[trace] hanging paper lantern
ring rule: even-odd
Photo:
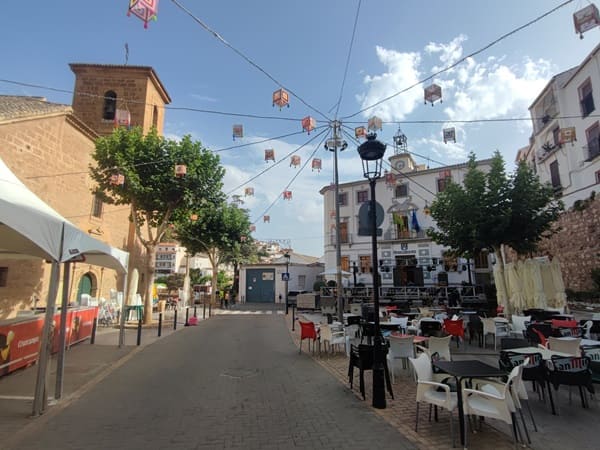
[[[433,105],[439,99],[442,103],[442,90],[440,86],[435,84],[432,84],[424,89],[424,95],[425,105],[429,102]]]
[[[131,119],[130,112],[127,110],[117,109],[115,112],[115,116],[114,121],[115,127],[123,126],[129,128],[131,124]]]
[[[246,187],[245,190],[245,196],[253,196],[254,194],[254,188],[252,187]]]
[[[196,214],[191,214],[190,217],[191,221],[195,221],[194,222],[198,220],[198,215]]]
[[[289,95],[287,91],[283,89],[279,89],[274,92],[273,93],[273,106],[277,105],[280,109],[285,106],[289,107]]]
[[[264,215],[263,218],[263,222],[266,223],[270,223],[270,216],[268,215]]]
[[[575,30],[580,35],[580,39],[583,39],[583,33],[599,25],[600,25],[600,15],[597,7],[593,3],[576,12],[573,15]]]
[[[303,130],[308,132],[309,135],[311,133],[310,132],[316,128],[316,121],[313,117],[309,116],[306,117],[301,120]]]
[[[236,204],[243,204],[244,202],[241,198],[241,196],[237,194],[236,194],[232,196],[232,201]]]
[[[243,125],[239,124],[235,124],[237,125],[233,125],[232,129],[233,139],[235,142],[235,138],[243,138]]]
[[[256,231],[256,226],[254,225],[250,225],[250,231],[252,232]]]
[[[139,18],[144,22],[144,28],[148,28],[148,22],[151,20],[157,21],[158,4],[159,0],[129,0],[129,6],[127,16],[130,16],[132,13]]]
[[[331,223],[330,226],[330,230],[332,231],[336,229],[336,227],[335,223]]]
[[[291,200],[292,198],[292,191],[289,191],[287,190],[283,192],[283,199],[286,200]]]
[[[560,131],[560,136],[559,140],[560,144],[563,144],[568,142],[572,143],[577,140],[576,137],[576,131],[575,127],[569,127],[567,128],[561,128]]]
[[[393,137],[394,144],[396,152],[397,151],[401,151],[406,152],[407,150],[407,139],[406,135],[402,132],[401,128],[399,127],[396,133]]]
[[[443,129],[443,140],[445,144],[449,141],[456,143],[456,139],[455,128],[454,127],[450,128]]]
[[[366,137],[367,133],[367,131],[365,127],[364,126],[360,126],[355,128],[355,136],[357,139],[364,138]]]
[[[396,176],[394,173],[385,171],[385,181],[386,185],[390,188],[394,187],[396,183]]]
[[[247,237],[245,236],[241,236],[240,239],[241,242],[245,242],[247,239]]]
[[[112,174],[110,178],[110,184],[113,185],[123,185],[125,181],[125,176],[121,174]]]
[[[291,156],[290,166],[296,167],[300,166],[301,162],[301,157],[297,155],[292,155],[294,156]]]
[[[264,155],[265,162],[269,162],[267,161],[272,160],[274,163],[275,161],[275,153],[274,149],[266,149],[265,152],[265,157]]]
[[[336,217],[336,213],[335,210],[330,210],[330,218],[334,218]]]
[[[175,176],[179,178],[183,177],[186,175],[187,171],[187,166],[185,165],[175,165]]]
[[[321,159],[317,158],[314,158],[312,161],[311,166],[313,171],[316,170],[319,172],[320,172],[322,166],[322,162]]]
[[[368,130],[376,131],[377,130],[382,130],[382,119],[376,116],[372,116],[368,121]]]

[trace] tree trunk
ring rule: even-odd
[[[151,324],[153,321],[153,297],[152,299],[155,268],[156,254],[156,245],[149,244],[146,245],[147,255],[146,280],[146,293],[144,301],[144,324]]]
[[[212,276],[211,281],[212,291],[212,295],[213,303],[218,304],[216,303],[220,304],[219,301],[220,300],[216,297],[216,293],[218,288],[218,271],[214,264],[212,266]]]

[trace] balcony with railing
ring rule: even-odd
[[[414,230],[407,230],[403,231],[393,228],[389,228],[383,232],[383,240],[394,240],[407,241],[414,240],[427,239],[427,235],[426,230],[419,230],[418,232]]]
[[[340,233],[340,244],[353,244],[352,234],[350,233]],[[334,231],[330,233],[330,245],[334,246],[337,244],[336,235],[335,231]]]

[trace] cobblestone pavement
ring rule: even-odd
[[[532,443],[529,448],[548,450],[563,450],[567,448],[573,448],[590,450],[599,448],[594,431],[600,424],[598,416],[599,404],[597,399],[590,400],[590,409],[583,409],[579,400],[579,393],[575,387],[571,401],[568,387],[562,386],[559,391],[553,394],[560,407],[558,416],[551,415],[549,402],[540,401],[537,394],[531,390],[531,384],[527,382],[529,401],[539,432],[533,432],[531,422],[526,412],[526,419]],[[416,408],[416,383],[408,370],[400,370],[393,385],[394,399],[387,396],[387,409],[373,411],[393,426],[421,449],[452,449],[449,414],[446,410],[439,411],[439,422],[428,421],[428,405],[421,405],[418,433],[414,431]],[[488,420],[482,426],[481,431],[473,433],[469,430],[468,443],[470,449],[491,449],[498,450],[515,448],[511,431],[508,425],[497,421]],[[317,351],[312,357],[332,374],[349,390],[348,374],[348,360],[343,352],[332,353]],[[454,359],[477,359],[496,367],[499,354],[489,347],[484,349],[464,343],[457,349],[454,342],[450,348]],[[366,397],[365,404],[370,405],[372,400],[372,372],[365,373]],[[353,394],[362,401],[358,385],[358,369],[355,369]],[[460,447],[457,431],[458,425],[458,412],[454,412],[454,425],[456,440],[456,447]],[[299,328],[296,323],[293,339],[299,345]],[[291,319],[288,315],[288,322],[291,331]],[[303,352],[307,349],[304,342]]]
[[[22,449],[248,449],[284,449],[295,448],[318,449],[401,449],[416,448],[403,435],[308,356],[299,354],[291,339],[282,315],[217,315],[195,327],[187,327],[144,348],[65,408],[41,418],[18,440],[3,448]]]

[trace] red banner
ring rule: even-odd
[[[40,347],[45,315],[40,314],[34,317],[20,321],[14,321],[0,326],[0,376],[36,362]],[[91,337],[94,319],[97,315],[97,307],[71,310],[67,311],[67,345],[71,345]],[[55,354],[59,348],[60,312],[54,314],[51,332],[52,350]]]

